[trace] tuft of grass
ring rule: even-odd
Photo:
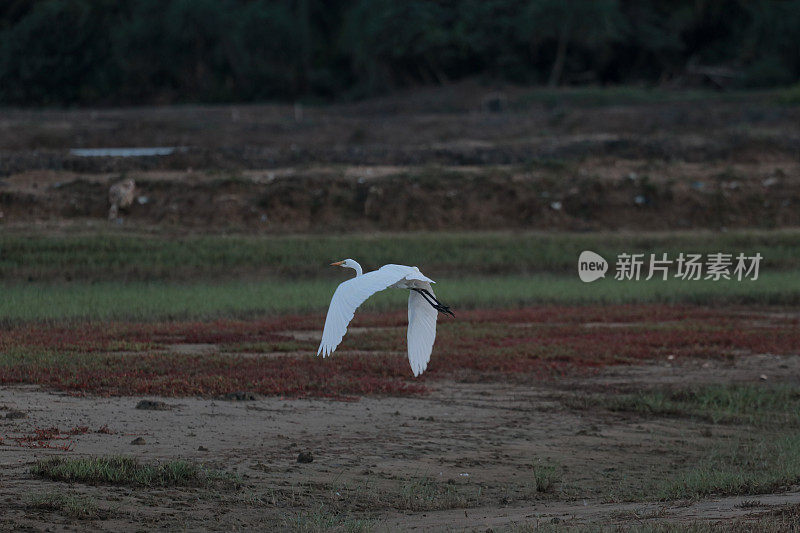
[[[561,475],[556,465],[536,463],[532,465],[533,471],[533,477],[531,486],[531,490],[538,493],[545,493],[552,492],[556,483],[560,482],[561,478]]]
[[[790,385],[771,385],[729,384],[727,385],[710,385],[678,390],[659,390],[647,391],[606,400],[609,408],[615,411],[633,412],[650,415],[687,417],[705,420],[715,423],[746,423],[760,426],[769,425],[783,425],[796,426],[800,425],[800,389]]]
[[[208,470],[189,461],[177,460],[153,465],[141,464],[134,458],[121,456],[112,457],[82,458],[71,458],[53,457],[37,461],[31,469],[31,474],[52,480],[74,483],[126,485],[143,486],[206,486],[216,481],[238,484],[238,478],[230,474]]]
[[[74,493],[60,492],[47,492],[39,494],[31,494],[27,496],[25,506],[27,509],[36,510],[44,510],[58,513],[68,518],[89,520],[101,518],[104,514],[95,501],[90,497]]]
[[[712,495],[743,495],[771,493],[787,489],[800,481],[800,434],[795,433],[774,439],[768,437],[757,440],[721,444],[713,450],[697,464],[688,469],[678,473],[663,482],[658,495],[661,500],[688,499]]]
[[[645,507],[643,508],[611,512],[611,518],[618,520],[633,520],[637,521],[652,520],[665,517],[667,507],[663,507],[649,508]]]
[[[400,485],[395,506],[399,509],[405,509],[415,511],[440,510],[463,508],[471,507],[480,497],[480,488],[473,501],[465,492],[464,488],[456,484],[438,482],[428,477],[418,477],[403,481]]]
[[[376,526],[372,520],[354,518],[345,513],[335,511],[322,504],[317,509],[305,512],[289,517],[284,518],[284,524],[288,530],[299,533],[319,533],[333,531],[348,533],[366,533],[374,530]]]

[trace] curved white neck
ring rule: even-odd
[[[355,261],[352,262],[356,264],[353,266],[349,266],[349,268],[353,268],[356,272],[356,277],[361,276],[363,273],[362,266],[361,268],[360,264]]]

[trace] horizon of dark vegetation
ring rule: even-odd
[[[727,0],[665,2],[618,0],[505,0],[429,1],[351,0],[278,2],[265,0],[44,0],[11,0],[0,4],[0,105],[96,105],[277,100],[330,101],[365,97],[399,89],[442,84],[474,77],[488,81],[551,86],[643,85],[665,87],[711,87],[719,90],[788,86],[800,80],[800,54],[795,39],[800,30],[800,0],[738,2]]]

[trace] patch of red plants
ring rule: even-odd
[[[68,451],[72,449],[73,443],[71,442],[60,444],[54,443],[50,441],[63,441],[69,439],[70,434],[62,434],[57,426],[45,429],[35,428],[33,434],[27,435],[20,437],[11,437],[17,444],[18,446],[30,448],[39,448],[56,449],[64,451]]]
[[[290,356],[261,358],[219,355],[149,354],[118,356],[96,355],[96,363],[67,371],[68,363],[55,365],[35,364],[13,365],[4,369],[0,377],[2,383],[35,383],[73,392],[112,395],[216,396],[239,390],[244,390],[266,395],[293,396],[325,396],[336,397],[371,394],[405,395],[422,393],[426,389],[420,384],[408,380],[407,363],[398,357],[357,355],[319,359],[313,356],[297,357]]]
[[[129,345],[144,345],[148,347],[155,347],[159,344],[217,344],[241,342],[278,342],[294,340],[291,336],[276,333],[269,329],[270,323],[234,321],[199,322],[144,324],[115,323],[107,324],[85,324],[65,326],[45,326],[38,324],[28,324],[5,331],[0,339],[0,349],[15,346],[44,347],[60,350],[85,353],[104,351],[118,351]]]
[[[54,449],[65,451],[70,451],[74,444],[72,441],[61,444],[53,441],[67,441],[72,436],[83,435],[91,432],[89,426],[77,426],[63,432],[57,427],[54,426],[49,428],[35,428],[32,434],[24,435],[20,437],[10,437],[19,447]],[[111,434],[115,433],[105,425],[94,432],[96,433]],[[3,444],[3,439],[0,437],[0,444]]]
[[[236,320],[193,322],[86,324],[68,327],[28,324],[3,333],[0,347],[25,357],[8,357],[0,371],[1,383],[35,383],[79,394],[190,396],[213,396],[239,390],[279,396],[325,396],[341,398],[370,394],[411,395],[426,392],[424,383],[443,378],[475,381],[541,378],[569,372],[588,371],[609,365],[630,364],[663,357],[729,357],[751,353],[795,354],[800,352],[800,321],[792,316],[764,313],[754,319],[752,310],[745,310],[647,304],[606,306],[551,306],[521,309],[460,311],[456,320],[441,318],[430,367],[421,379],[413,379],[405,355],[406,312],[357,314],[352,326],[383,329],[348,334],[334,357],[321,360],[313,356],[277,355],[258,357],[231,355],[170,353],[171,343],[228,345],[290,341],[313,353],[316,342],[296,339],[291,332],[322,330],[323,315],[287,316],[248,321]]]

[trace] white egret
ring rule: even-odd
[[[408,289],[410,291],[408,303],[408,325],[407,338],[409,362],[415,376],[419,376],[427,367],[435,340],[438,311],[455,316],[448,307],[439,302],[434,295],[431,286],[434,281],[422,274],[418,268],[404,265],[388,264],[377,270],[364,274],[360,265],[353,258],[332,263],[330,265],[353,269],[357,272],[355,277],[340,284],[333,295],[327,314],[321,342],[317,354],[326,357],[332,354],[340,343],[357,308],[374,293],[390,288]]]

